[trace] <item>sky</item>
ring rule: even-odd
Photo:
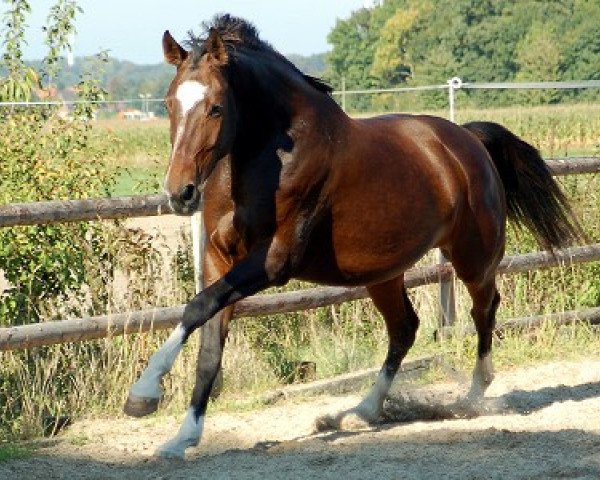
[[[330,50],[326,37],[335,25],[338,18],[348,18],[353,11],[372,3],[368,0],[116,0],[77,0],[84,11],[76,20],[77,35],[74,46],[74,56],[92,55],[107,48],[111,57],[146,64],[163,62],[161,42],[163,32],[168,29],[177,40],[184,40],[190,28],[198,33],[201,22],[209,20],[217,13],[230,13],[251,21],[258,29],[262,38],[270,43],[281,53],[309,55]],[[42,59],[46,52],[42,30],[50,8],[57,0],[30,0],[32,11],[26,22],[29,27],[26,35],[27,45],[24,54],[26,60]],[[3,3],[0,8],[5,11],[7,6]]]

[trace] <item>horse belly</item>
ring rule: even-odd
[[[398,275],[411,267],[432,248],[440,244],[452,229],[460,206],[460,191],[447,176],[443,186],[437,182],[438,177],[422,166],[417,168],[413,165],[401,169],[391,162],[382,166],[382,175],[364,175],[372,181],[363,181],[353,192],[346,192],[333,207],[332,241],[338,267],[346,277],[383,281]]]
[[[314,282],[335,285],[361,285],[381,282],[398,276],[411,267],[436,244],[443,231],[444,222],[431,216],[424,218],[410,218],[405,212],[390,208],[387,215],[380,215],[365,213],[356,210],[346,217],[340,217],[316,228],[309,241],[300,266],[295,277]]]
[[[340,236],[336,242],[336,257],[338,268],[343,274],[345,278],[352,279],[359,283],[370,283],[388,280],[402,274],[406,270],[410,268],[432,248],[436,242],[436,232],[432,230],[415,232],[411,235],[412,230],[397,230],[389,229],[384,232],[366,228],[362,231],[346,232]]]

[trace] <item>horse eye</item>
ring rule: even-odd
[[[213,104],[211,107],[209,112],[209,116],[213,117],[217,117],[221,116],[222,112],[222,106],[217,104]]]

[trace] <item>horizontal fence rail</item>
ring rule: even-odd
[[[0,227],[20,226],[81,221],[90,221],[104,219],[118,219],[132,217],[144,217],[172,213],[165,194],[158,194],[154,195],[143,195],[123,197],[74,200],[62,200],[39,202],[14,203],[0,206]]]
[[[9,350],[61,343],[80,341],[169,328],[175,325],[180,321],[185,306],[180,306],[151,309],[134,312],[39,323],[0,329],[0,351]],[[366,288],[319,287],[284,293],[261,295],[247,298],[237,303],[234,312],[234,318],[284,313],[315,308],[368,297]],[[554,252],[538,252],[504,258],[500,264],[498,274],[516,273],[560,265],[567,266],[574,264],[600,260],[600,243],[586,246],[565,249]],[[454,272],[450,263],[413,269],[405,273],[405,282],[407,287],[411,288],[451,278]]]
[[[600,157],[564,157],[562,158],[558,158],[548,159],[545,161],[552,174],[556,176],[562,176],[576,174],[583,174],[600,173]]]
[[[153,216],[172,213],[166,195],[162,194],[124,197],[93,199],[19,203],[0,205],[0,227],[20,226],[37,224],[96,220],[103,219],[117,219],[129,217],[136,217]],[[545,160],[553,175],[560,175],[600,173],[600,157],[565,157]]]
[[[532,329],[537,328],[545,323],[552,323],[566,325],[583,322],[593,325],[600,325],[600,307],[595,307],[574,311],[569,311],[509,319],[501,322],[494,329],[495,334],[501,336],[510,330],[519,329]],[[443,327],[443,335],[449,336],[458,333],[459,335],[468,334],[475,334],[476,330],[474,326],[469,325],[462,328],[457,332],[456,327]]]

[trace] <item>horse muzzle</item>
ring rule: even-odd
[[[199,209],[202,196],[202,191],[204,186],[203,182],[199,187],[191,183],[186,185],[174,194],[168,194],[169,203],[174,213],[180,215],[191,215]]]

